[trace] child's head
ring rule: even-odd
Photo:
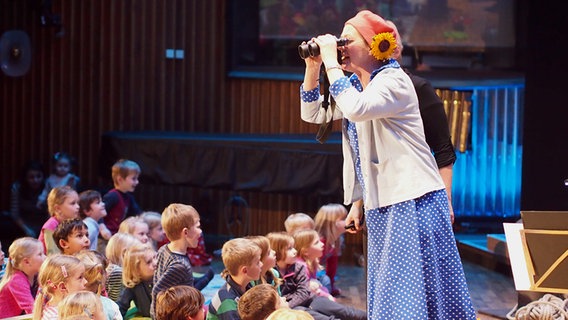
[[[79,194],[79,205],[80,209],[79,212],[82,219],[89,217],[97,221],[106,216],[107,214],[104,203],[101,196],[100,192],[93,190],[85,190]]]
[[[22,271],[28,275],[33,275],[37,274],[45,258],[43,246],[39,240],[31,237],[22,237],[24,238],[19,238],[13,241],[9,248],[9,258],[4,275],[0,284],[0,290],[7,284],[17,270]],[[2,263],[4,257],[2,251]]]
[[[280,308],[276,310],[265,319],[268,320],[314,320],[314,318],[307,312],[303,310],[299,310],[287,308]]]
[[[139,182],[138,179],[141,172],[140,166],[135,162],[130,160],[124,159],[119,159],[112,167],[112,178],[115,188],[123,192],[133,192]]]
[[[262,266],[260,259],[261,250],[253,241],[243,238],[234,238],[224,243],[222,250],[222,258],[225,269],[228,274],[234,278],[237,277],[243,277],[250,281],[260,279],[260,274]]]
[[[35,191],[41,191],[44,186],[44,169],[42,164],[38,161],[34,160],[31,160],[25,164],[21,171],[19,181],[21,190],[24,196],[27,196],[31,193]]]
[[[91,291],[79,291],[77,292],[71,293],[64,298],[58,305],[58,318],[62,320],[80,319],[105,320],[106,318],[100,297]]]
[[[74,164],[74,159],[68,154],[64,152],[58,152],[56,153],[55,153],[52,160],[53,162],[53,173],[60,177],[64,177],[65,176],[70,172],[71,172],[73,164]]]
[[[137,238],[129,234],[119,232],[113,235],[112,235],[107,244],[105,251],[107,259],[109,263],[121,266],[123,265],[123,259],[124,253],[128,247],[130,247],[138,243],[141,243]]]
[[[262,271],[265,272],[269,270],[274,267],[276,262],[276,258],[275,251],[270,247],[270,243],[267,237],[260,235],[255,236],[250,236],[244,237],[250,240],[256,244],[261,250],[261,261],[263,264]]]
[[[76,218],[74,219],[68,219],[61,222],[56,228],[53,234],[53,238],[57,246],[61,251],[62,253],[72,255],[84,249],[89,249],[90,245],[90,241],[88,235],[88,227],[80,218]]]
[[[122,275],[123,283],[126,287],[131,288],[135,287],[138,284],[143,281],[147,281],[152,280],[156,267],[156,252],[150,244],[146,243],[147,244],[136,244],[126,249],[123,262],[123,271]]]
[[[314,229],[315,223],[311,216],[307,214],[303,213],[294,213],[289,215],[286,219],[284,223],[285,229],[288,234],[292,235],[296,232],[303,229]]]
[[[246,291],[241,297],[238,302],[238,312],[241,320],[264,320],[273,312],[281,306],[281,300],[279,294],[273,286],[269,284],[259,284]]]
[[[34,314],[41,315],[45,304],[50,302],[56,306],[59,301],[69,294],[75,292],[85,290],[86,280],[84,277],[85,268],[78,258],[69,255],[59,254],[53,254],[48,256],[41,266],[38,276],[38,281],[39,289],[34,306]]]
[[[141,214],[141,216],[148,225],[149,231],[148,237],[153,241],[157,243],[161,242],[165,240],[165,234],[162,225],[161,220],[162,216],[160,213],[152,211],[146,211]]]
[[[179,286],[174,286],[158,293],[156,297],[156,319],[167,320],[176,320],[180,319],[195,320],[204,320],[204,311],[203,307],[205,300],[203,295],[200,291],[193,287],[184,285],[177,285]]]
[[[200,222],[200,218],[199,214],[195,208],[189,205],[174,203],[164,209],[161,220],[163,229],[166,235],[170,241],[176,241],[184,238],[189,243],[189,247],[193,248],[197,246],[201,233]]]
[[[86,290],[90,291],[97,294],[101,294],[103,290],[106,279],[106,270],[108,262],[105,256],[97,251],[93,250],[83,250],[75,255],[83,264],[85,268],[84,276],[87,282],[85,286]]]
[[[314,261],[319,258],[323,255],[324,244],[320,239],[318,232],[314,230],[300,230],[294,234],[293,239],[294,237],[295,248],[299,256],[306,261]]]
[[[54,217],[60,221],[67,219],[72,219],[78,217],[79,209],[79,198],[77,192],[69,186],[63,186],[54,188],[49,192],[47,200],[49,214]]]
[[[272,232],[266,235],[270,242],[270,246],[276,253],[276,259],[277,263],[294,264],[296,259],[297,252],[294,246],[294,238],[290,235],[285,232]]]
[[[326,247],[330,247],[334,246],[339,249],[340,245],[340,237],[345,231],[345,220],[348,213],[346,208],[341,204],[332,203],[321,206],[315,217],[315,229],[320,235],[326,239]]]
[[[144,219],[138,216],[132,216],[127,218],[120,223],[118,232],[128,233],[134,236],[143,243],[147,243],[149,239],[148,236],[149,230],[149,226],[144,220]]]

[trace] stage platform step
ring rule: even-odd
[[[506,239],[504,234],[462,234],[456,233],[455,236],[462,259],[464,259],[490,269],[507,275],[511,274],[510,263],[506,243]]]

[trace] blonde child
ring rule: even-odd
[[[164,209],[162,216],[162,226],[170,242],[158,249],[156,271],[154,275],[154,286],[152,290],[152,301],[151,312],[154,316],[155,310],[155,299],[158,293],[174,285],[187,285],[195,287],[199,290],[204,288],[214,275],[212,271],[210,275],[205,275],[207,278],[198,283],[193,276],[193,270],[189,258],[186,253],[188,248],[197,246],[199,238],[202,233],[199,214],[196,209],[189,205],[174,203]]]
[[[149,229],[148,236],[153,245],[155,250],[157,250],[164,244],[168,242],[163,229],[161,222],[161,214],[157,212],[151,211],[146,211],[141,214],[141,216],[148,225]]]
[[[151,245],[147,244],[137,244],[128,248],[125,252],[124,256],[122,277],[124,288],[117,302],[121,313],[124,317],[129,309],[133,300],[137,309],[136,316],[146,317],[150,317],[151,298],[152,299],[151,293],[153,285],[153,277],[156,267],[156,252]]]
[[[49,193],[52,189],[57,187],[68,186],[75,190],[78,190],[80,179],[78,176],[72,173],[74,162],[74,160],[71,155],[63,152],[58,152],[53,155],[52,172],[46,179],[44,188],[38,199],[38,207],[43,206],[47,198]]]
[[[261,251],[259,247],[249,239],[241,238],[237,238],[226,241],[222,248],[222,258],[225,269],[221,276],[226,279],[226,284],[221,287],[212,298],[208,309],[207,320],[228,319],[239,319],[237,308],[237,302],[244,293],[253,286],[251,282],[260,278],[262,263],[260,259]]]
[[[122,273],[123,259],[126,249],[136,244],[141,243],[137,238],[129,234],[123,233],[116,233],[110,238],[106,248],[106,256],[109,263],[107,269],[107,277],[105,285],[106,291],[110,299],[117,302],[124,287],[122,280]]]
[[[271,246],[276,252],[276,268],[283,277],[284,281],[281,287],[282,296],[285,296],[290,308],[299,308],[307,311],[316,319],[328,319],[331,317],[338,319],[367,319],[367,312],[340,304],[327,298],[318,296],[310,291],[309,284],[309,280],[305,265],[297,262],[297,252],[294,246],[294,238],[285,232],[272,232],[267,235]]]
[[[78,203],[79,199],[77,192],[68,186],[67,186],[53,188],[50,192],[47,199],[48,206],[48,210],[51,216],[43,225],[38,238],[43,245],[45,253],[48,255],[61,252],[60,251],[53,238],[53,233],[59,224],[66,219],[73,219],[78,217],[79,207]]]
[[[89,249],[90,245],[90,241],[88,235],[88,229],[85,223],[79,217],[74,219],[68,219],[61,222],[57,227],[53,234],[54,240],[57,246],[63,254],[73,255],[82,250]]]
[[[274,311],[282,307],[281,298],[275,288],[271,284],[264,283],[255,286],[246,291],[239,300],[237,306],[239,315],[241,320],[264,320]]]
[[[335,301],[335,297],[331,296],[327,288],[318,279],[318,273],[323,269],[319,263],[319,259],[323,253],[324,244],[320,240],[318,232],[314,230],[300,230],[293,235],[296,250],[298,255],[297,262],[304,265],[309,279],[309,286],[311,291],[317,295],[325,297]]]
[[[54,320],[58,318],[58,305],[68,294],[79,291],[85,290],[85,286],[87,282],[84,276],[85,268],[78,258],[72,256],[60,254],[52,254],[46,258],[39,271],[38,278],[39,290],[35,300],[33,312],[33,320]]]
[[[348,212],[342,204],[336,204],[332,203],[321,206],[315,217],[315,229],[319,234],[321,239],[324,244],[324,252],[320,261],[320,262],[324,267],[330,282],[330,293],[334,296],[340,295],[341,291],[339,288],[335,287],[335,279],[337,272],[337,270],[343,244],[343,236],[345,232],[345,221]]]
[[[110,232],[105,232],[107,228],[100,228],[99,221],[107,215],[104,202],[102,200],[101,194],[95,190],[85,190],[79,194],[79,204],[80,208],[79,213],[80,217],[87,226],[89,234],[90,246],[90,250],[97,250],[99,233],[102,238],[108,241],[111,235]]]
[[[103,307],[100,298],[94,293],[90,291],[80,291],[71,293],[64,298],[59,304],[59,319],[63,320],[80,319],[103,320],[107,319],[103,311]]]
[[[306,311],[289,309],[285,308],[281,308],[276,310],[267,317],[266,320],[314,320],[315,318],[307,312]]]
[[[144,243],[148,243],[149,239],[148,235],[149,233],[149,227],[142,217],[138,216],[130,216],[120,223],[119,230],[118,232],[127,233],[132,235],[137,238],[140,242]]]
[[[261,272],[260,279],[253,281],[253,285],[256,285],[266,283],[270,284],[276,288],[280,295],[279,286],[282,282],[282,280],[279,276],[278,272],[274,268],[276,265],[276,255],[275,251],[271,249],[269,240],[266,236],[258,235],[256,236],[250,236],[244,237],[250,240],[258,246],[261,250],[261,257],[262,267]]]
[[[312,217],[305,213],[298,212],[300,213],[294,213],[289,215],[286,219],[284,223],[285,229],[288,234],[292,235],[296,232],[300,230],[307,229],[315,229],[315,222]]]
[[[156,305],[156,319],[165,320],[177,320],[181,319],[190,320],[205,320],[204,306],[205,299],[202,293],[194,287],[183,285],[177,285],[179,286],[174,286],[158,293]]]
[[[20,315],[24,313],[31,314],[33,310],[34,298],[36,290],[32,289],[36,286],[36,277],[45,258],[42,244],[37,239],[29,237],[24,237],[15,240],[9,247],[9,260],[6,267],[6,272],[0,283],[0,314],[0,318],[6,318]]]
[[[107,297],[104,285],[106,281],[106,269],[108,262],[104,255],[94,250],[83,250],[75,255],[83,264],[85,267],[85,272],[84,276],[87,282],[85,289],[94,293],[100,298],[105,316],[107,320],[122,320],[123,318],[116,302]]]

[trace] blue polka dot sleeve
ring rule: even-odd
[[[320,94],[320,90],[319,85],[315,88],[309,91],[305,91],[303,85],[303,83],[300,88],[301,97],[302,101],[307,103],[317,101],[319,98]]]
[[[350,87],[351,87],[351,83],[348,77],[341,77],[341,78],[335,81],[334,82],[330,87],[330,92],[333,97],[337,96],[343,91]]]

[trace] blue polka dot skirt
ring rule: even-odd
[[[368,231],[368,277],[367,281],[368,315],[371,320],[420,319],[434,319],[445,320],[476,319],[459,254],[457,248],[449,216],[448,202],[445,190],[438,190],[416,199],[381,208],[366,211],[366,220]]]

